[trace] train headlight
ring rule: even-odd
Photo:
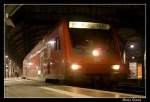
[[[99,54],[100,54],[98,50],[93,50],[92,52],[93,56],[99,56]]]
[[[120,65],[112,65],[112,69],[117,70],[119,70],[120,69]]]
[[[72,70],[77,70],[82,67],[81,66],[81,65],[76,64],[72,64],[71,66]]]

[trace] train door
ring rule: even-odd
[[[44,56],[43,54],[44,58],[43,56],[43,61],[42,74],[45,79],[47,69],[48,61],[47,52],[48,54],[46,46],[43,50]]]
[[[40,67],[38,67],[38,76],[41,78],[45,76],[43,76],[44,64],[44,50],[42,50],[40,54]]]
[[[50,68],[51,62],[50,64],[51,56],[51,47],[48,43],[46,48],[47,50],[47,59],[46,64],[45,75],[46,77],[49,73],[50,75],[51,69]]]
[[[54,63],[52,65],[53,70],[55,74],[55,79],[57,79],[61,80],[62,78],[62,70],[63,72],[62,63],[62,53],[61,46],[59,45],[61,45],[60,41],[60,37],[58,35],[56,38],[55,36],[55,40],[54,51],[53,55]]]

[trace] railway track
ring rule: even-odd
[[[121,82],[116,85],[112,87],[106,88],[108,87],[103,87],[104,90],[115,91],[115,92],[128,93],[140,95],[145,95],[145,88],[144,81],[142,80],[126,80],[122,82]],[[103,89],[100,87],[98,87],[98,89]]]
[[[95,89],[99,90],[112,91],[116,92],[127,93],[141,95],[145,95],[145,88],[143,82],[144,81],[134,80],[126,80],[126,81],[118,83],[117,85],[113,86],[111,84],[108,86],[103,85],[99,85],[95,86],[94,84],[92,85],[76,85],[70,84],[68,85],[81,87]]]
[[[138,81],[140,80],[126,80],[122,82],[121,82],[116,85],[114,85],[114,86],[110,84],[109,86],[102,83],[95,85],[94,83],[90,84],[87,84],[83,83],[85,84],[70,83],[69,84],[65,83],[63,83],[70,86],[74,86],[86,88],[101,90],[110,91],[125,93],[131,94],[144,95],[145,95],[145,90],[144,81],[142,80]],[[51,83],[55,83],[56,84],[60,82],[55,82],[51,81]]]
[[[130,93],[136,94],[145,95],[145,88],[144,81],[142,80],[127,80],[125,81],[120,83],[115,87],[112,89],[119,92]]]
[[[141,95],[145,95],[145,91],[144,87],[131,86],[123,85],[122,86],[118,86],[112,89],[113,90],[118,92],[129,93],[137,94]]]

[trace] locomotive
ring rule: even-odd
[[[121,53],[120,55],[119,39],[117,31],[109,24],[96,22],[69,21],[65,20],[63,20],[58,23],[52,31],[48,31],[46,35],[43,38],[31,51],[24,59],[23,62],[23,76],[30,79],[41,80],[46,80],[44,81],[53,80],[57,80],[61,82],[93,82],[93,80],[99,80],[104,82],[117,81],[122,80],[126,78],[126,69],[125,65],[122,60]]]

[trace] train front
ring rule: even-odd
[[[119,80],[125,77],[126,73],[125,67],[121,60],[120,51],[119,47],[117,45],[115,40],[119,38],[115,38],[114,34],[110,25],[108,24],[101,23],[85,22],[76,22],[70,21],[68,27],[69,25],[69,30],[72,49],[71,52],[71,58],[68,71],[69,71],[69,76],[72,76],[74,80],[83,80],[89,78],[97,78],[106,80],[106,78],[110,80]]]

